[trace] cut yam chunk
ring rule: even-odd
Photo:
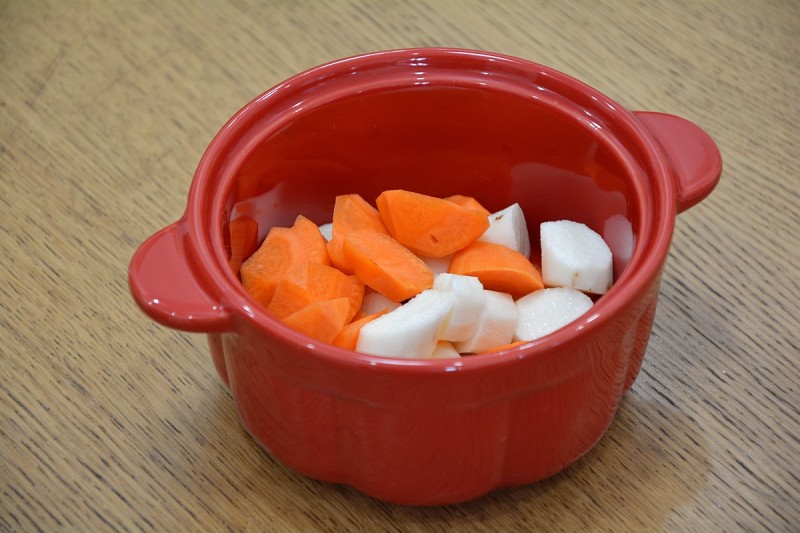
[[[327,241],[331,241],[333,233],[333,225],[331,221],[331,223],[327,223],[319,226],[320,232]]]
[[[590,297],[575,289],[567,287],[559,287],[540,290],[520,298],[516,303],[519,317],[514,334],[514,341],[528,341],[538,339],[563,327],[575,320],[585,313],[592,307],[593,303]]]
[[[351,304],[346,318],[349,323],[361,307],[364,291],[364,285],[354,275],[347,275],[331,266],[311,262],[307,262],[290,269],[278,282],[273,296],[266,309],[279,318],[284,318],[314,302],[329,300],[345,296]]]
[[[431,359],[449,359],[460,358],[461,356],[450,341],[438,341],[435,348],[431,355]]]
[[[475,240],[489,228],[488,218],[476,210],[465,208],[451,201],[426,195],[403,190],[390,190],[382,192],[376,201],[381,218],[390,235],[417,255],[428,257],[442,257],[452,254]]]
[[[518,203],[516,203],[506,208],[488,216],[490,225],[486,231],[478,240],[482,242],[488,242],[504,245],[518,252],[529,259],[531,251],[529,234],[526,221],[522,210]]]
[[[389,313],[379,317],[363,326],[360,332],[356,347],[356,351],[366,354],[413,359],[430,358],[436,347],[441,329],[453,306],[454,296],[449,293],[429,289],[422,292],[403,305]]]
[[[437,290],[452,293],[455,298],[452,309],[444,328],[439,336],[439,340],[454,341],[466,341],[472,337],[478,324],[479,318],[486,302],[486,298],[482,285],[476,277],[444,273],[435,277],[433,288]]]
[[[485,290],[485,304],[479,317],[478,323],[471,337],[465,341],[453,343],[458,353],[481,353],[494,347],[511,343],[513,338],[518,318],[518,312],[514,301],[509,294],[495,291]]]
[[[313,262],[329,265],[330,261],[327,251],[326,243],[317,225],[301,215],[296,220],[292,228],[272,227],[260,247],[241,265],[240,272],[244,288],[255,299],[265,306],[269,305],[279,280],[293,267],[308,262]]]
[[[571,287],[581,291],[596,294],[605,294],[613,283],[613,265],[612,254],[607,244],[600,235],[584,224],[566,220],[541,223],[540,234],[542,253],[542,274],[545,285],[549,287]]]
[[[522,254],[503,245],[499,244],[476,241],[454,254],[449,271],[451,273],[477,277],[485,289],[508,293],[515,299],[540,289],[544,287],[541,275],[534,265]]]
[[[388,235],[372,231],[362,231],[348,234],[344,240],[344,253],[356,276],[366,285],[395,302],[401,302],[433,286],[434,275],[424,262],[394,239]]]
[[[327,343],[331,343],[345,326],[350,308],[349,298],[342,297],[330,300],[315,302],[294,313],[283,319],[284,323],[295,330],[308,336]]]
[[[419,258],[428,266],[435,276],[439,274],[448,272],[449,266],[452,259],[452,255],[449,255],[439,258],[428,257],[422,256]]]
[[[400,306],[400,304],[389,299],[382,294],[371,289],[367,289],[362,300],[361,309],[361,313],[364,315],[371,315],[382,311],[385,312],[390,312]]]

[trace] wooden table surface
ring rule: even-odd
[[[0,162],[2,219],[0,305],[0,530],[267,530],[274,531],[723,530],[796,530],[800,525],[800,239],[800,3],[793,1],[447,1],[277,1],[111,2],[0,0]],[[213,369],[204,336],[165,329],[145,317],[132,302],[126,280],[129,258],[144,238],[181,216],[193,171],[205,147],[227,118],[253,97],[298,71],[333,59],[372,50],[429,45],[486,49],[536,60],[586,81],[629,108],[670,112],[699,123],[719,144],[725,163],[723,178],[711,197],[679,216],[651,340],[640,377],[624,399],[609,432],[589,454],[561,474],[537,484],[501,490],[462,505],[428,508],[394,506],[369,499],[350,488],[315,481],[296,474],[261,451],[240,427],[230,396]]]

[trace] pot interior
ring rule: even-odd
[[[221,227],[222,240],[227,247],[227,221],[243,214],[257,220],[261,239],[271,226],[289,226],[300,213],[318,224],[330,222],[336,195],[358,193],[372,203],[383,190],[401,188],[441,197],[456,194],[473,196],[492,212],[518,201],[525,214],[531,237],[533,262],[539,263],[539,223],[563,218],[585,223],[604,237],[614,254],[615,279],[622,275],[630,259],[642,223],[640,169],[597,110],[585,108],[534,83],[487,84],[485,79],[456,80],[451,76],[444,81],[325,94],[324,89],[298,99],[294,108],[259,124],[263,131],[254,134],[246,151],[229,170]]]

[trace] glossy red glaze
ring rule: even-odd
[[[714,142],[694,124],[670,115],[631,112],[577,80],[532,62],[491,53],[449,49],[411,49],[376,53],[337,61],[297,75],[253,100],[227,123],[204,153],[191,188],[185,217],[148,240],[132,258],[129,277],[135,299],[150,316],[169,327],[208,332],[212,357],[222,379],[229,385],[245,427],[259,443],[287,465],[317,479],[349,484],[378,499],[409,504],[445,504],[468,500],[498,487],[533,482],[558,472],[587,452],[607,430],[621,397],[637,375],[647,346],[676,213],[709,195],[720,176],[721,161]],[[252,301],[228,268],[227,223],[243,213],[258,219],[262,236],[272,225],[289,225],[299,213],[321,224],[330,220],[336,194],[359,193],[371,202],[383,189],[403,188],[440,196],[468,193],[493,211],[519,201],[534,236],[543,221],[563,218],[585,222],[606,238],[615,254],[615,285],[583,318],[544,338],[503,352],[451,360],[401,360],[357,354],[320,343],[287,328]]]

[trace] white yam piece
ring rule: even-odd
[[[542,277],[546,287],[571,287],[581,291],[597,294],[606,294],[613,281],[612,254],[607,244],[600,235],[584,224],[566,220],[541,223],[540,234],[542,253]]]
[[[434,351],[443,325],[451,311],[455,297],[450,293],[429,289],[420,293],[404,304],[390,312],[375,319],[364,325],[360,331],[355,351],[368,354],[412,359],[430,358]]]
[[[485,232],[478,240],[480,241],[504,245],[520,253],[529,258],[531,250],[529,234],[523,211],[517,202],[508,207],[489,216],[490,227]]]
[[[484,290],[485,304],[479,318],[477,326],[471,338],[465,341],[453,343],[458,353],[479,353],[501,345],[507,344],[512,341],[518,318],[518,312],[513,298],[508,294],[495,291]]]
[[[325,223],[327,224],[319,225],[319,229],[326,241],[330,241],[332,239],[333,229],[333,223]]]
[[[590,297],[575,289],[566,287],[540,289],[517,300],[518,320],[514,334],[514,341],[528,341],[537,339],[555,331],[575,320],[585,313],[592,307],[593,303]]]
[[[437,258],[420,256],[420,258],[428,267],[432,271],[435,276],[439,274],[448,272],[449,266],[452,258],[452,254],[439,258]]]
[[[476,277],[445,273],[441,273],[434,278],[433,289],[452,293],[455,298],[452,310],[439,337],[440,340],[453,341],[465,341],[471,338],[475,331],[481,313],[485,305],[486,298],[482,284]]]
[[[455,348],[451,342],[447,341],[438,341],[436,347],[431,356],[432,359],[450,359],[462,357],[459,353]]]
[[[361,310],[363,314],[368,315],[374,314],[386,310],[388,313],[401,306],[400,304],[389,299],[381,293],[368,289],[362,299]]]

